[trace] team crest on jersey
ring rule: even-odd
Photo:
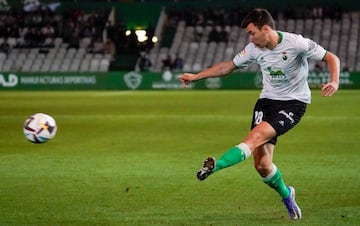
[[[283,60],[287,60],[288,58],[287,54],[284,50],[284,52],[282,52],[282,58]]]

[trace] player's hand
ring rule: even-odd
[[[194,74],[188,73],[183,73],[179,78],[179,79],[181,82],[184,88],[193,81],[196,80]]]
[[[328,82],[330,83],[322,84],[321,88],[322,92],[322,94],[320,95],[325,96],[331,96],[337,91],[339,86],[338,83],[334,82]]]

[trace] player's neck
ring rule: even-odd
[[[269,34],[269,41],[266,47],[267,48],[271,50],[273,50],[279,43],[281,38],[280,34],[276,31],[275,30],[271,30]]]

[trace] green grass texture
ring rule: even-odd
[[[340,90],[332,97],[322,97],[319,90],[312,91],[312,101],[300,123],[292,130],[280,137],[275,149],[274,162],[282,172],[285,182],[296,188],[296,199],[303,212],[303,220],[295,222],[291,221],[279,195],[264,184],[254,168],[252,157],[241,163],[218,172],[201,182],[196,179],[195,174],[207,156],[219,157],[228,149],[241,142],[249,131],[253,106],[259,95],[259,90],[205,91],[175,91],[29,91],[4,91],[0,93],[0,225],[34,225],[38,226],[69,225],[199,225],[203,226],[262,225],[360,225],[360,132],[360,90]],[[39,112],[47,113],[54,117],[58,126],[57,136],[45,144],[33,144],[25,139],[22,130],[25,119],[30,115]]]

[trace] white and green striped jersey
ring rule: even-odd
[[[260,65],[263,77],[263,87],[259,98],[267,98],[275,100],[291,100],[295,99],[307,103],[311,103],[311,93],[307,81],[309,69],[307,59],[322,60],[326,54],[326,50],[315,42],[309,39],[297,34],[285,32],[278,32],[280,36],[280,40],[277,46],[272,50],[265,48],[259,48],[250,42],[244,49],[233,58],[233,62],[238,68],[242,69],[247,68],[249,64],[256,63]]]

